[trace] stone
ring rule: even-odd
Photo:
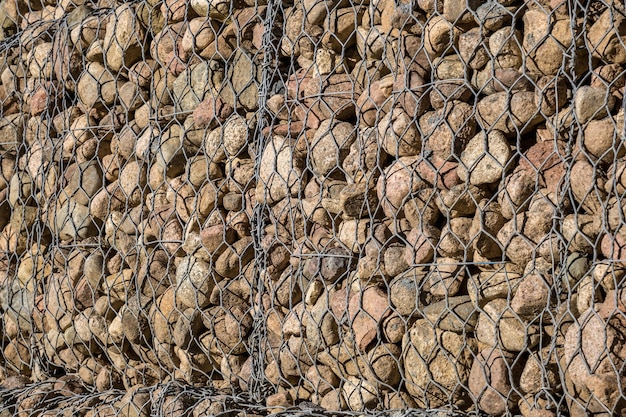
[[[293,401],[290,394],[286,392],[279,392],[275,394],[271,395],[266,398],[266,406],[274,410],[282,410],[292,405]]]
[[[190,20],[181,42],[181,46],[182,50],[189,54],[202,51],[212,43],[215,39],[216,34],[218,31],[210,20],[200,17]]]
[[[624,130],[624,114],[622,110],[614,117],[607,117],[602,119],[589,121],[585,127],[582,134],[582,144],[584,148],[593,159],[607,163],[613,161],[615,157],[620,158],[626,154],[626,150],[616,139],[618,132]]]
[[[375,127],[380,118],[379,114],[383,114],[389,106],[387,104],[393,90],[394,82],[392,77],[387,76],[381,80],[375,81],[367,88],[363,92],[359,97],[356,104],[357,114],[359,118],[361,126]]]
[[[613,5],[606,9],[589,29],[586,33],[586,37],[593,56],[600,59],[609,64],[622,64],[626,63],[626,48],[624,48],[624,37],[626,34],[626,17],[623,11]]]
[[[339,194],[339,203],[343,216],[347,218],[359,218],[371,216],[376,209],[378,202],[375,190],[371,188],[365,183],[359,183],[348,185],[341,190]]]
[[[424,146],[431,151],[438,157],[445,161],[452,156],[459,156],[466,147],[468,142],[475,136],[477,127],[475,116],[476,112],[473,106],[463,102],[457,101],[451,101],[438,111],[426,113],[419,121],[420,126],[424,134]]]
[[[57,202],[54,214],[54,224],[50,225],[52,231],[62,239],[68,240],[84,239],[97,234],[97,229],[91,218],[89,208],[76,202],[77,201],[71,199],[64,203]]]
[[[520,399],[518,403],[521,415],[525,417],[556,417],[557,415],[554,410],[559,407],[552,401],[541,398],[535,399],[533,394],[527,394],[524,398]]]
[[[446,20],[443,16],[438,15],[431,18],[424,29],[424,47],[429,56],[442,56],[446,50],[454,48],[457,43],[460,32],[453,24]]]
[[[153,338],[149,329],[149,318],[147,313],[150,308],[150,304],[151,300],[145,297],[131,297],[120,311],[121,322],[123,334],[124,337],[132,343],[144,344]]]
[[[436,110],[440,110],[444,108],[449,101],[456,101],[467,102],[471,100],[473,95],[468,83],[451,79],[452,80],[439,81],[435,81],[429,96],[432,107]],[[460,77],[463,78],[464,74]]]
[[[572,35],[570,27],[570,22],[566,19],[556,20],[555,22],[551,22],[550,16],[541,9],[530,9],[523,16],[524,24],[523,47],[527,55],[527,59],[526,64],[530,72],[545,75],[555,75],[562,66],[564,53],[573,43]]]
[[[320,405],[323,409],[328,410],[343,410],[347,409],[346,401],[341,391],[339,390],[333,390],[322,397],[320,401]]]
[[[539,334],[537,334],[537,327],[528,324],[524,321],[515,313],[510,308],[506,299],[498,298],[489,302],[485,305],[480,313],[476,327],[476,338],[482,342],[489,346],[497,346],[509,352],[518,352],[528,349],[532,349],[539,341]]]
[[[354,333],[354,339],[358,347],[361,351],[365,351],[369,344],[375,340],[378,334],[379,323],[387,316],[391,313],[388,297],[380,288],[371,286],[364,289],[362,293],[352,295],[348,305],[348,312]]]
[[[114,403],[114,407],[119,410],[120,416],[131,417],[148,417],[150,412],[149,411],[151,407],[151,398],[149,391],[141,385],[135,385],[128,390],[124,395],[124,396]]]
[[[502,249],[496,237],[498,232],[505,224],[506,220],[502,214],[500,205],[496,202],[488,202],[484,200],[479,203],[480,210],[477,210],[477,214],[472,221],[469,232],[469,237],[472,242],[472,247],[482,256],[489,259],[501,257]]]
[[[538,259],[535,264],[529,264],[526,269],[523,277],[511,302],[511,309],[522,317],[530,320],[538,316],[543,312],[549,309],[554,301],[550,299],[553,297],[552,291],[553,281],[551,266],[549,269],[547,265],[542,265],[541,259]]]
[[[389,247],[384,251],[383,259],[383,263],[385,268],[386,273],[391,277],[395,277],[408,270],[409,266],[406,262],[404,254],[405,252],[405,247],[397,244]]]
[[[246,111],[254,111],[258,108],[259,102],[259,91],[261,80],[261,65],[255,62],[255,58],[241,49],[237,49],[234,54],[225,76],[229,80],[228,84],[222,85],[219,95],[227,105],[232,106],[235,111],[242,109]]]
[[[67,180],[67,184],[63,189],[63,196],[74,200],[81,205],[88,206],[93,197],[102,187],[102,173],[98,164],[94,162],[88,162],[80,164],[75,164],[68,167],[65,176]]]
[[[200,102],[197,107],[193,112],[193,118],[195,129],[201,129],[207,127],[213,129],[225,122],[228,117],[232,114],[233,110],[232,106],[226,103],[219,97],[216,98],[211,95]]]
[[[387,154],[378,147],[378,140],[377,129],[373,128],[369,128],[361,130],[352,144],[348,154],[343,161],[342,167],[346,176],[354,180],[366,173],[376,169],[387,160]]]
[[[131,66],[128,71],[128,80],[140,87],[145,89],[149,87],[152,80],[152,76],[156,68],[156,61],[149,59],[138,62]]]
[[[513,389],[513,382],[510,377],[511,373],[514,378],[518,377],[521,371],[518,366],[512,366],[515,355],[490,348],[481,351],[477,356],[472,366],[468,384],[470,390],[478,402],[478,407],[483,411],[491,415],[500,415],[515,406],[520,398],[518,394]]]
[[[410,71],[398,75],[393,85],[393,96],[397,101],[400,106],[408,115],[412,119],[417,119],[425,112],[428,107],[429,99],[429,95],[424,78],[416,71]]]
[[[464,217],[456,217],[449,220],[447,224],[445,224],[441,230],[439,241],[436,247],[437,252],[444,257],[458,258],[462,258],[467,251],[470,239],[468,234],[472,221],[472,219]]]
[[[405,217],[413,228],[418,228],[427,225],[434,225],[439,217],[440,213],[436,203],[435,204],[436,194],[435,190],[425,189],[417,192],[415,197],[408,201],[404,206],[404,211]]]
[[[175,345],[182,349],[189,349],[194,346],[192,342],[198,339],[203,328],[203,325],[200,310],[193,308],[188,308],[181,314],[173,328],[172,335]]]
[[[325,365],[317,365],[309,368],[306,373],[304,378],[306,386],[319,395],[323,396],[339,387],[340,380],[330,367]]]
[[[320,269],[321,277],[328,283],[332,284],[344,278],[346,273],[351,269],[353,262],[352,255],[342,248],[330,248],[322,254]]]
[[[194,0],[190,2],[191,6],[198,15],[202,16],[206,16],[216,20],[222,22],[228,17],[231,6],[229,0]]]
[[[205,308],[209,303],[209,298],[212,291],[216,284],[216,275],[211,273],[211,269],[209,264],[192,256],[188,256],[179,264],[176,270],[176,290],[175,292],[176,304],[182,306],[189,308]]]
[[[425,319],[420,319],[415,322],[402,340],[402,352],[404,364],[404,373],[406,380],[406,389],[413,397],[419,407],[434,408],[451,403],[460,405],[468,401],[468,392],[458,384],[467,385],[473,358],[473,341],[462,335],[433,328],[431,324]],[[427,363],[423,358],[428,358]]]
[[[310,154],[312,169],[318,175],[323,177],[328,175],[341,165],[348,153],[351,145],[355,141],[357,132],[355,127],[351,124],[347,122],[334,121],[330,119],[322,121],[312,140]]]
[[[231,161],[227,162],[226,167],[226,175],[229,182],[229,189],[234,192],[247,190],[250,186],[254,184],[256,164],[254,160],[247,158],[235,158]],[[217,180],[222,174],[216,172],[214,176]]]
[[[252,325],[252,319],[249,306],[242,299],[239,302],[227,308],[220,306],[216,306],[208,308],[208,314],[203,314],[203,322],[205,327],[210,330],[211,341],[209,345],[202,341],[207,339],[200,338],[205,347],[211,349],[214,354],[221,351],[225,351],[237,355],[245,353],[249,350],[246,345],[247,336],[251,329]]]
[[[484,189],[472,185],[458,184],[446,190],[441,191],[435,200],[441,214],[454,218],[473,215],[476,211],[477,207],[477,201],[480,201],[487,196]]]
[[[172,77],[180,74],[178,65],[183,63],[178,50],[187,27],[188,23],[185,21],[181,22],[165,25],[155,34],[150,46],[150,51],[152,56],[161,67],[161,74],[166,75],[172,75]]]
[[[486,45],[486,37],[482,32],[480,28],[473,28],[461,34],[460,34],[458,43],[459,47],[459,55],[463,61],[468,64],[470,68],[477,70],[483,67],[490,60]]]
[[[596,88],[589,86],[582,86],[575,92],[574,101],[575,114],[579,123],[583,125],[591,120],[599,119],[607,117],[615,104],[615,100],[614,96],[608,94],[607,89],[601,88]]]
[[[421,150],[421,136],[414,119],[413,119],[405,112],[399,108],[395,108],[382,119],[378,125],[378,132],[383,148],[387,154],[397,157],[414,156],[419,154]]]
[[[407,330],[407,323],[404,318],[397,314],[393,313],[384,320],[382,325],[382,329],[384,340],[390,343],[400,343],[403,337]]]
[[[498,240],[500,244],[504,249],[507,256],[512,262],[518,265],[523,266],[527,265],[533,258],[538,242],[534,241],[522,227],[528,219],[525,211],[518,216],[503,225],[497,235]]]
[[[522,44],[521,33],[509,26],[510,27],[504,27],[491,34],[488,43],[490,52],[494,58],[493,64],[497,68],[511,68],[518,69],[522,64],[522,52],[519,46]]]
[[[129,161],[121,167],[118,180],[119,188],[127,199],[128,203],[135,207],[141,200],[141,193],[143,192],[143,188],[147,182],[147,174],[145,165],[138,161]]]
[[[567,331],[565,337],[563,361],[569,364],[565,377],[565,389],[567,393],[576,392],[577,397],[585,402],[580,405],[568,400],[572,415],[579,416],[589,413],[604,413],[607,408],[620,407],[622,402],[618,387],[623,377],[614,372],[613,366],[621,366],[624,360],[623,349],[618,341],[624,327],[624,322],[619,314],[614,312],[624,310],[623,298],[616,296],[616,292],[609,292],[604,302],[599,303],[585,311],[577,320],[578,325],[572,325]]]
[[[362,410],[373,408],[377,401],[377,395],[378,391],[369,381],[350,376],[344,383],[342,390],[343,396],[350,410],[355,411],[364,411]]]
[[[217,61],[204,61],[190,67],[181,73],[174,81],[172,85],[172,98],[176,111],[183,112],[193,112],[202,100],[206,99],[210,95],[211,89],[221,84],[224,74],[223,69]]]
[[[216,261],[214,267],[216,273],[225,278],[234,278],[239,275],[244,268],[255,256],[252,238],[246,237],[235,242],[226,249],[219,257]]]
[[[318,299],[314,306],[305,310],[303,314],[303,324],[305,327],[305,333],[307,341],[318,348],[322,348],[331,346],[339,342],[339,338],[337,318],[330,312],[328,298],[326,294],[322,294]]]
[[[222,128],[224,148],[228,157],[233,157],[238,155],[247,146],[249,139],[249,128],[247,120],[240,116],[232,116],[226,120]]]
[[[302,160],[296,155],[292,142],[285,138],[277,136],[274,136],[263,151],[261,158],[259,172],[259,180],[256,197],[257,201],[263,201],[270,204],[275,203],[288,196],[296,196],[302,185],[301,183],[304,165]]]
[[[21,140],[24,130],[25,124],[24,125],[25,120],[23,116],[19,114],[15,114],[13,115],[9,115],[0,119],[0,134],[2,138],[0,141],[0,146],[5,150],[15,150],[18,142]]]
[[[382,25],[374,25],[369,28],[359,27],[357,29],[358,35],[356,40],[357,42],[357,49],[361,58],[365,60],[380,60],[382,57],[384,52],[386,40],[384,34]]]
[[[116,72],[124,68],[128,68],[142,58],[145,33],[143,26],[138,21],[135,9],[132,5],[121,5],[115,9],[115,13],[108,21],[102,46],[104,53],[106,66]]]
[[[556,113],[560,112],[566,105],[567,103],[568,86],[563,77],[543,76],[537,82],[535,90],[535,102],[545,116],[552,116]]]
[[[476,8],[476,14],[474,17],[476,23],[481,24],[487,29],[491,31],[496,31],[504,26],[509,25],[515,11],[515,7],[505,7],[501,4],[497,2],[489,2],[481,5]]]
[[[118,87],[121,86],[121,82],[117,80],[113,73],[102,65],[96,62],[90,62],[86,67],[78,79],[77,87],[77,94],[82,104],[88,109],[95,107],[97,105],[111,105],[117,96]]]
[[[340,120],[349,120],[356,115],[356,109],[355,105],[362,92],[358,85],[357,86],[348,74],[334,74],[327,77],[305,77],[299,78],[300,74],[296,74],[287,81],[287,91],[290,98],[299,100],[304,97],[301,101],[305,108],[305,117],[299,117],[303,120],[308,117],[314,116],[321,120],[333,118]]]
[[[501,180],[507,169],[508,163],[511,157],[511,148],[504,134],[495,129],[487,134],[481,132],[470,140],[461,155],[461,160],[462,164],[457,171],[459,178],[463,181],[467,181],[474,185],[490,184]]]
[[[325,18],[322,26],[325,32],[322,36],[322,45],[337,52],[342,52],[344,48],[350,47],[356,43],[356,38],[355,34],[364,14],[366,13],[366,7],[339,7],[331,9]],[[349,4],[344,3],[337,6],[349,6]]]
[[[625,78],[620,65],[614,64],[600,66],[593,71],[590,85],[593,87],[608,87],[610,92],[619,100],[623,98],[623,90]]]
[[[421,269],[414,268],[394,278],[389,285],[389,296],[392,306],[399,315],[410,317],[419,313],[417,308],[421,306],[420,301],[420,294],[422,293],[423,281],[426,276],[427,272]]]
[[[606,179],[602,174],[597,172],[597,169],[586,160],[579,160],[574,163],[571,168],[570,179],[570,185],[575,201],[580,204],[582,208],[586,210],[588,214],[594,214],[603,208],[603,201],[605,197],[604,186]]]
[[[485,130],[489,131],[495,129],[502,131],[508,137],[527,132],[542,121],[543,117],[535,105],[534,94],[531,92],[522,91],[514,92],[509,98],[509,93],[505,92],[500,92],[489,95],[478,102],[476,108],[476,118],[480,126]]]
[[[495,299],[502,298],[508,298],[512,297],[522,277],[521,271],[517,272],[511,269],[510,263],[506,265],[510,268],[502,267],[493,271],[487,271],[472,275],[468,280],[468,293],[472,298],[474,303],[477,303],[482,306]]]
[[[563,161],[563,156],[565,152],[565,147],[560,141],[556,143],[550,142],[540,142],[530,147],[524,155],[527,157],[520,161],[520,166],[518,169],[525,171],[529,174],[538,175],[539,182],[540,186],[545,187],[550,192],[556,192],[562,184],[565,168]]]
[[[465,281],[466,275],[465,267],[453,258],[447,258],[438,258],[436,263],[431,266],[427,286],[429,292],[436,297],[448,297],[455,296],[460,290]]]
[[[430,262],[433,258],[438,244],[441,231],[433,226],[426,225],[421,227],[415,228],[407,235],[407,245],[405,251],[405,262],[410,266],[421,266]]]
[[[435,327],[442,330],[463,334],[466,332],[472,332],[476,324],[478,316],[478,311],[475,305],[473,305],[469,296],[460,296],[456,297],[449,297],[439,302],[428,305],[423,311],[424,319],[428,320]]]
[[[525,364],[522,372],[520,376],[519,385],[520,389],[524,392],[533,394],[538,393],[544,388],[544,385],[551,387],[558,385],[560,380],[557,355],[548,348],[544,348],[539,351],[530,355]]]
[[[406,197],[422,189],[426,188],[426,184],[416,173],[415,167],[420,160],[416,157],[401,157],[390,165],[379,178],[377,184],[377,195],[379,200],[386,215],[390,217],[398,216],[402,215]]]

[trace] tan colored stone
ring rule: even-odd
[[[469,376],[473,353],[473,342],[453,332],[442,331],[434,328],[427,320],[422,319],[415,322],[403,340],[402,345],[406,383],[406,389],[414,398],[419,407],[435,408],[449,403],[462,404],[468,400],[468,392],[459,388],[458,384],[466,384]],[[429,358],[427,363],[422,358]]]
[[[602,60],[610,64],[624,64],[626,61],[626,50],[624,47],[624,37],[626,34],[626,17],[622,8],[611,5],[603,12],[595,23],[591,26],[586,34],[593,56]]]

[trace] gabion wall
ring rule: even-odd
[[[1,0],[0,7],[0,309],[1,316],[0,407],[2,415],[158,416],[263,415],[296,406],[306,414],[421,409],[532,417],[626,416],[626,233],[622,195],[626,192],[624,97],[626,53],[626,7],[619,1],[494,0],[300,0],[280,2],[272,0]]]

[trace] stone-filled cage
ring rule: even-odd
[[[624,97],[626,66],[626,5],[612,0],[189,0],[0,0],[0,416],[258,416],[463,415],[545,417],[626,416],[626,210],[621,206],[626,188]]]

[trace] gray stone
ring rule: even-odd
[[[576,92],[574,98],[574,107],[578,123],[584,124],[591,120],[607,117],[608,114],[612,109],[615,104],[615,97],[609,94],[607,89],[588,86],[581,86]]]
[[[212,273],[212,269],[209,264],[192,256],[186,256],[181,262],[177,268],[176,273],[176,291],[175,296],[177,305],[192,308],[196,307],[203,308],[208,305],[211,293],[216,284],[216,274]]]
[[[450,297],[436,303],[426,306],[423,310],[424,318],[428,320],[434,326],[442,330],[450,331],[462,334],[465,332],[473,332],[475,326],[477,322],[479,309],[472,302],[469,296],[460,296],[456,297]]]
[[[313,171],[320,176],[325,176],[338,167],[340,167],[349,152],[350,147],[357,137],[357,129],[351,123],[345,122],[338,122],[331,119],[329,120],[324,120],[320,125],[313,138],[310,155]]]
[[[419,407],[434,408],[449,404],[462,405],[467,399],[467,392],[459,388],[459,384],[466,385],[467,383],[473,358],[473,341],[465,336],[434,328],[427,320],[423,319],[415,322],[402,342],[403,349],[404,373],[406,380],[406,390],[413,396]]]
[[[258,108],[259,100],[259,89],[262,76],[262,67],[256,63],[254,58],[247,53],[237,48],[229,64],[226,76],[229,82],[224,84],[221,89],[219,94],[226,104],[230,105],[236,110],[241,109],[247,111],[253,111]]]
[[[174,105],[177,112],[190,112],[196,109],[199,103],[210,93],[213,88],[218,88],[221,84],[224,77],[224,71],[218,61],[213,60],[211,61],[204,61],[189,68],[182,72],[174,81],[172,86]]]

